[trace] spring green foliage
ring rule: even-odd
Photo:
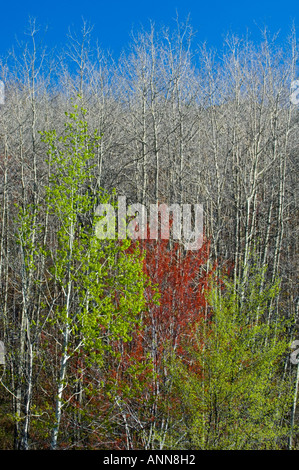
[[[193,346],[189,346],[190,362],[175,361],[174,373],[176,389],[182,401],[182,415],[183,427],[180,426],[180,435],[173,436],[172,444],[179,441],[179,446],[195,449],[222,449],[226,450],[251,449],[270,449],[281,448],[281,438],[287,437],[287,422],[283,420],[290,408],[292,389],[282,375],[283,363],[288,346],[284,333],[285,324],[277,319],[268,320],[269,303],[277,293],[277,285],[261,290],[260,275],[255,273],[251,280],[245,301],[241,303],[238,287],[226,281],[224,290],[215,285],[210,291],[209,302],[212,310],[209,319],[204,319],[198,323]],[[179,439],[184,434],[184,440]]]
[[[68,120],[65,125],[65,133],[57,139],[57,131],[45,132],[43,139],[49,146],[50,163],[54,170],[51,179],[51,183],[47,189],[47,197],[51,213],[57,217],[60,226],[57,234],[59,247],[53,259],[52,274],[65,293],[70,285],[75,290],[78,303],[67,319],[64,313],[66,305],[57,311],[57,319],[68,322],[73,333],[80,332],[83,346],[91,351],[98,350],[100,357],[103,347],[101,331],[118,338],[129,339],[129,333],[138,319],[138,314],[144,307],[143,289],[145,280],[142,269],[142,259],[138,248],[133,252],[127,253],[130,241],[126,240],[121,244],[114,240],[99,240],[95,235],[95,225],[98,218],[94,213],[97,204],[109,202],[109,195],[102,190],[91,191],[89,186],[92,182],[92,172],[95,148],[100,138],[96,130],[93,136],[89,136],[84,108],[78,111],[78,106],[74,104],[74,113],[66,113]]]
[[[84,109],[79,110],[75,104],[73,113],[66,113],[67,119],[64,132],[59,138],[55,130],[42,133],[42,139],[48,146],[49,164],[52,170],[49,186],[47,188],[47,202],[49,213],[56,225],[57,250],[47,252],[52,263],[49,269],[53,281],[60,293],[56,303],[57,307],[51,321],[53,325],[59,325],[62,337],[61,361],[60,374],[58,380],[58,400],[56,406],[56,434],[59,427],[63,390],[66,378],[66,366],[71,356],[78,352],[84,355],[86,363],[102,365],[105,351],[111,350],[110,345],[112,340],[121,339],[127,342],[134,327],[139,320],[139,314],[145,307],[144,293],[145,279],[142,267],[142,257],[138,248],[129,251],[130,240],[101,240],[96,237],[95,226],[99,217],[94,214],[98,204],[110,202],[109,195],[97,187],[92,174],[96,148],[100,138],[99,133],[89,134]]]

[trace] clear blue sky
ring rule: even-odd
[[[45,42],[51,47],[64,45],[69,25],[78,30],[82,24],[82,17],[94,26],[93,36],[98,39],[104,49],[110,49],[117,58],[121,49],[129,43],[131,28],[138,29],[141,24],[147,27],[150,19],[158,25],[162,24],[171,26],[177,10],[182,21],[190,14],[191,24],[197,32],[196,38],[198,43],[206,40],[208,45],[218,48],[222,45],[223,35],[229,31],[242,35],[249,29],[254,40],[259,37],[259,27],[268,26],[270,31],[274,33],[280,30],[282,40],[288,35],[293,20],[299,32],[299,0],[276,1],[252,0],[244,0],[243,5],[240,1],[176,0],[153,0],[149,1],[135,0],[54,0],[44,3],[40,0],[1,0],[0,15],[0,56],[6,53],[11,46],[15,44],[15,38],[22,40],[27,26],[29,16],[35,17],[42,30],[48,25],[48,31],[45,37]]]

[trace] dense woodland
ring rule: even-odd
[[[232,449],[299,449],[298,432],[299,417],[298,400],[299,365],[291,360],[292,344],[298,337],[298,181],[299,107],[290,98],[297,71],[296,33],[290,30],[290,37],[284,44],[264,30],[257,45],[247,37],[228,36],[218,52],[198,43],[190,23],[175,22],[169,28],[152,25],[132,34],[130,44],[117,60],[101,49],[93,38],[92,28],[84,22],[80,31],[69,33],[64,49],[50,50],[43,46],[44,34],[31,20],[22,43],[16,45],[0,62],[0,79],[5,83],[5,103],[0,106],[0,340],[5,344],[5,365],[0,365],[0,449]],[[200,250],[186,251],[178,240],[100,240],[94,235],[98,203],[117,204],[117,195],[126,196],[128,203],[156,204],[202,204],[204,209],[204,242]]]

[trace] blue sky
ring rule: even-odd
[[[281,41],[288,35],[293,20],[299,31],[299,0],[276,1],[250,0],[243,3],[239,1],[165,0],[138,1],[130,0],[123,1],[119,0],[54,0],[44,3],[40,0],[6,0],[1,2],[0,13],[0,56],[5,55],[15,42],[16,38],[23,40],[29,16],[35,17],[42,31],[48,26],[48,31],[45,37],[46,45],[60,47],[64,44],[69,25],[78,31],[82,23],[81,18],[94,25],[93,37],[98,39],[103,49],[110,49],[116,58],[122,49],[128,45],[132,28],[138,30],[141,24],[147,28],[150,19],[158,25],[162,24],[171,26],[177,10],[182,21],[190,14],[191,25],[197,31],[196,42],[206,41],[209,45],[220,49],[224,34],[230,31],[243,35],[248,28],[254,41],[259,39],[259,29],[268,26],[269,30],[274,33],[280,30]]]

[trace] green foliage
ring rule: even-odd
[[[107,353],[112,351],[111,342],[117,340],[129,341],[134,327],[140,320],[139,314],[145,307],[144,289],[146,284],[146,279],[143,271],[142,258],[139,248],[129,250],[130,240],[102,239],[97,238],[95,229],[99,216],[95,215],[97,204],[113,203],[113,198],[102,189],[98,188],[93,173],[95,150],[100,138],[96,131],[90,136],[85,118],[86,111],[74,105],[74,112],[66,113],[67,119],[64,132],[59,138],[56,131],[44,132],[41,137],[48,146],[49,162],[52,172],[47,190],[47,201],[49,212],[57,228],[56,235],[55,251],[49,251],[49,272],[60,293],[55,312],[50,320],[52,325],[58,325],[62,339],[60,375],[58,381],[58,396],[56,404],[56,433],[59,423],[63,400],[61,394],[66,385],[65,372],[67,363],[77,354],[84,358],[85,365],[102,367]]]
[[[291,399],[291,388],[280,373],[288,346],[285,336],[285,323],[277,319],[268,322],[268,309],[271,301],[277,293],[277,285],[261,290],[260,277],[253,275],[250,280],[250,289],[244,302],[241,302],[238,287],[226,280],[224,289],[214,284],[209,295],[209,303],[211,307],[211,317],[207,320],[203,320],[198,323],[193,346],[189,346],[189,363],[175,360],[173,370],[176,388],[181,400],[183,425],[179,429],[184,435],[184,446],[194,449],[270,449],[281,448],[281,439],[286,439],[288,431],[284,419],[290,409]],[[178,435],[173,437],[172,442],[179,439]]]
[[[57,232],[58,247],[51,271],[52,275],[65,291],[72,284],[77,302],[76,307],[70,316],[66,315],[65,306],[56,312],[60,320],[69,323],[73,333],[79,332],[84,346],[91,353],[96,350],[102,352],[103,344],[101,332],[105,331],[105,337],[121,337],[126,340],[130,339],[129,332],[137,320],[136,316],[144,307],[143,291],[145,279],[142,269],[142,258],[138,249],[128,253],[129,239],[120,243],[116,240],[99,240],[95,235],[95,225],[98,218],[93,212],[97,204],[111,202],[110,196],[101,188],[90,192],[90,186],[94,183],[92,173],[95,149],[101,137],[96,130],[90,137],[85,117],[86,112],[83,108],[78,112],[78,105],[74,105],[74,112],[66,114],[68,120],[65,124],[65,132],[59,138],[55,130],[43,133],[43,139],[48,145],[49,161],[54,170],[50,179],[50,184],[47,190],[47,199],[50,211],[59,220],[59,228]],[[82,220],[86,220],[86,224],[82,224]]]

